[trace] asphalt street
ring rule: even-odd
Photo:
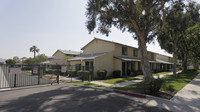
[[[82,87],[77,85],[68,84],[64,84],[62,85],[58,85],[39,87],[18,89],[7,91],[1,91],[0,94],[0,111],[3,112],[167,112],[167,110],[164,110],[157,107],[144,106],[144,104],[120,97],[111,92],[108,92],[103,90],[86,87]]]

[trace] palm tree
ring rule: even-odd
[[[30,47],[30,52],[34,52],[34,59],[36,55],[36,53],[38,53],[40,49],[38,48],[36,47],[38,46],[32,45],[34,46]]]

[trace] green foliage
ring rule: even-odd
[[[161,79],[164,81],[162,85],[161,90],[165,91],[178,92],[180,90],[186,85],[194,79],[195,77],[200,71],[196,71],[197,70],[193,71],[189,71],[178,74],[178,77],[172,76],[168,76]]]
[[[107,74],[107,71],[105,70],[98,70],[97,73],[98,77],[102,78],[100,79],[105,79]]]
[[[124,82],[135,80],[137,80],[137,78],[133,77],[128,77],[126,78],[120,78],[108,79],[103,82],[105,83],[114,84]]]
[[[71,59],[73,57],[65,56],[64,59],[65,60]]]
[[[47,69],[49,70],[45,72],[48,74],[55,74],[57,70],[58,69]]]
[[[29,58],[25,60],[24,63],[27,64],[36,64],[36,60],[33,58]]]
[[[30,52],[34,52],[34,59],[36,55],[36,53],[38,53],[40,49],[38,48],[36,47],[38,46],[32,45],[34,46],[30,47]]]
[[[44,54],[40,54],[39,56],[38,54],[35,58],[38,64],[39,63],[43,62],[49,59],[48,58],[45,54]]]
[[[162,85],[163,81],[164,80],[159,79],[155,79],[153,80],[148,82],[144,82],[144,87],[145,93],[149,94],[154,95],[159,91]]]
[[[75,70],[67,70],[67,75],[69,75],[69,77],[76,77],[77,75],[77,71]]]
[[[166,19],[166,24],[164,29],[162,33],[158,36],[158,40],[162,49],[165,49],[167,52],[175,54],[174,55],[174,57],[177,57],[183,61],[183,66],[184,70],[187,69],[187,59],[190,58],[198,58],[200,53],[199,46],[200,42],[198,40],[200,39],[195,38],[195,34],[196,36],[200,35],[198,33],[196,34],[192,32],[192,36],[190,35],[191,33],[189,30],[189,29],[199,22],[200,22],[199,13],[200,5],[197,3],[193,2],[189,2],[189,3],[186,7],[185,4],[184,5],[183,0],[177,0],[172,4],[172,8],[168,10],[168,15]],[[194,54],[199,54],[197,55],[192,55]]]
[[[160,90],[164,91],[177,92],[179,91],[190,82],[194,79],[196,75],[200,73],[200,70],[196,71],[189,71],[181,73],[178,74],[178,77],[171,75],[172,76],[168,76],[161,78],[162,82],[162,86],[161,86]],[[138,90],[143,91],[145,87],[144,84],[145,86],[144,82],[141,82],[133,85],[122,87],[115,87],[112,89],[128,90]],[[154,83],[160,83],[158,82],[160,81],[156,82]]]
[[[35,56],[35,58],[29,58],[24,61],[25,64],[40,64],[40,63],[45,61],[48,60],[48,57],[43,54],[42,54]]]
[[[81,76],[82,80],[89,80],[89,71],[83,71],[81,70],[76,73],[78,74],[76,75]]]
[[[200,46],[200,41],[199,43],[200,37],[200,33],[199,35],[200,29],[200,21],[199,23],[195,23],[197,24],[191,27],[186,30],[186,34],[188,42],[187,44],[190,48],[189,52],[188,50],[190,58],[195,58],[200,59],[200,48],[199,50]]]
[[[14,60],[15,60],[17,64],[20,60],[18,56],[14,56],[13,59]]]
[[[162,7],[161,7],[167,0],[160,2],[156,0],[134,0],[136,1],[128,0],[124,1],[120,0],[93,0],[89,0],[87,6],[87,13],[86,11],[87,20],[86,25],[87,23],[87,28],[90,34],[97,26],[100,33],[108,35],[111,32],[110,29],[113,25],[114,26],[123,32],[127,31],[131,33],[136,33],[135,39],[138,39],[139,34],[138,29],[145,34],[144,38],[151,40],[153,37],[150,35],[154,35],[159,27],[156,27],[162,22],[161,17],[163,17],[160,12]]]
[[[117,78],[121,77],[121,71],[119,70],[115,70],[114,72],[113,70],[112,77]]]
[[[87,86],[96,87],[108,88],[108,87],[100,85],[94,84],[87,82],[73,82],[73,84],[83,85]]]
[[[6,62],[6,64],[13,65],[11,64],[16,64],[16,60],[12,59],[7,59]]]

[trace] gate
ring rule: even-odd
[[[52,82],[51,80],[43,77],[43,76],[45,73],[44,67],[42,67],[39,65],[0,65],[0,88],[10,88],[15,87],[30,86],[34,85],[49,84]]]
[[[47,84],[58,83],[59,85],[59,79],[61,79],[63,83],[63,80],[64,78],[64,82],[72,82],[72,79],[75,79],[79,81],[89,81],[93,80],[94,70],[93,66],[84,66],[78,65],[74,66],[66,65],[6,65],[2,64],[4,65],[0,65],[0,89],[3,88],[21,87],[25,86],[29,86]]]

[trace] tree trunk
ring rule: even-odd
[[[173,72],[173,76],[174,74],[177,78],[176,70],[177,64],[177,39],[178,41],[177,37],[178,38],[176,34],[174,42],[174,59]]]
[[[187,54],[184,54],[182,60],[182,68],[183,72],[187,71]]]
[[[36,52],[34,50],[34,57],[35,59]]]
[[[195,58],[193,64],[194,69],[197,70],[199,69],[198,59]]]
[[[149,62],[147,52],[146,42],[143,40],[142,42],[139,37],[138,42],[138,44],[140,53],[140,57],[141,61],[142,71],[144,75],[144,81],[148,81],[147,82],[152,80],[153,79],[152,72],[151,71]]]

